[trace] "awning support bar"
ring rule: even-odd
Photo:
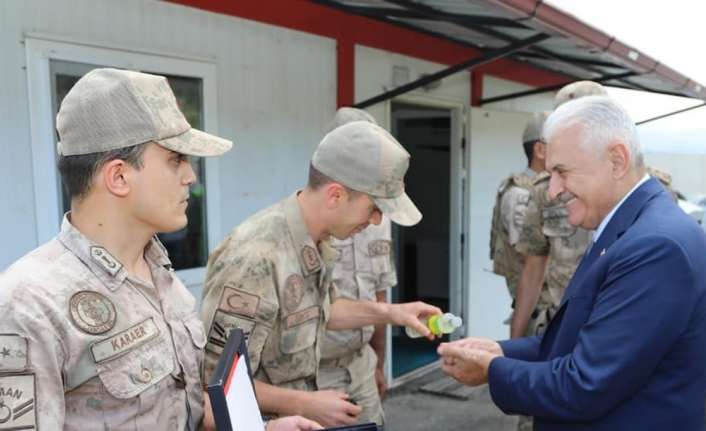
[[[644,120],[635,123],[637,126],[657,120],[661,119],[682,113],[696,109],[706,106],[706,102],[703,103],[675,111],[665,114],[654,117]]]
[[[565,83],[554,85],[518,92],[482,99],[479,102],[481,105],[505,100],[518,98],[553,91],[557,90],[574,81],[570,81]],[[603,82],[615,79],[619,79],[639,75],[635,72],[626,72],[621,74],[607,75],[599,78],[591,79],[591,81],[598,82]]]
[[[547,34],[540,33],[531,37],[510,44],[501,48],[488,50],[478,56],[461,63],[454,65],[440,71],[420,78],[391,90],[358,103],[353,106],[361,109],[395,97],[426,85],[463,70],[469,70],[505,57],[512,53],[550,38]]]

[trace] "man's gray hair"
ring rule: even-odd
[[[612,142],[619,141],[626,145],[630,153],[633,166],[638,167],[643,165],[643,157],[635,124],[623,107],[609,96],[587,96],[566,103],[560,106],[549,116],[544,125],[543,132],[543,140],[548,143],[560,131],[576,125],[580,125],[580,143],[585,148],[594,150],[598,153],[603,150]]]

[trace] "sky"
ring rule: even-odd
[[[702,84],[706,84],[706,30],[702,20],[706,13],[706,1],[698,0],[643,1],[635,0],[545,0],[550,4],[563,10],[676,70],[682,74]],[[638,127],[644,151],[648,153],[706,154],[706,107],[649,123]],[[701,103],[694,99],[648,94],[642,92],[618,89],[612,89],[608,91],[623,104],[635,121],[638,121]]]

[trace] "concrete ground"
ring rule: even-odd
[[[383,403],[386,417],[385,431],[477,430],[484,431],[516,431],[517,417],[504,415],[491,401],[487,384],[476,389],[468,400],[459,400],[444,396],[435,395],[419,392],[418,388],[429,382],[442,378],[443,374],[439,368],[425,375],[389,391]]]

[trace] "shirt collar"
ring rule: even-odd
[[[308,275],[319,271],[322,267],[323,262],[320,254],[308,231],[302,215],[297,198],[298,191],[296,192],[283,201],[284,212],[289,231],[298,256],[299,261],[303,274]]]
[[[620,207],[637,188],[650,179],[650,175],[645,174],[642,178],[621,200],[608,214],[601,222],[598,227],[593,234],[593,242],[595,243],[598,239],[611,219]]]
[[[71,213],[66,213],[63,218],[60,231],[57,239],[80,260],[100,279],[103,284],[111,290],[117,290],[129,275],[122,263],[105,248],[93,242],[72,225],[69,219]],[[155,236],[147,245],[144,252],[145,258],[151,266],[157,265],[171,270],[171,263],[168,257],[166,250]]]
[[[534,178],[538,173],[532,169],[528,167],[527,167],[523,173],[525,175],[531,178]]]

